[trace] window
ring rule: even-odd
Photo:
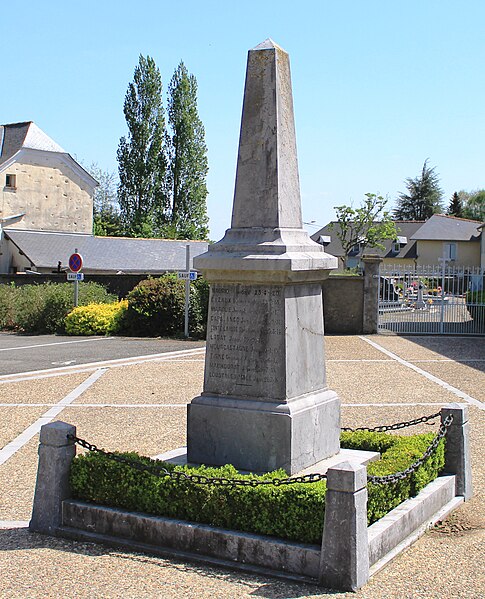
[[[457,254],[457,244],[455,243],[445,243],[444,246],[444,255],[445,259],[452,261],[456,260]]]
[[[16,175],[12,174],[6,174],[6,180],[5,187],[11,189],[16,189]]]
[[[392,244],[392,253],[398,254],[399,253],[401,249],[401,245],[399,241],[394,241]]]

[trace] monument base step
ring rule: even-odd
[[[341,449],[339,453],[335,455],[320,461],[313,465],[306,468],[295,475],[298,476],[314,473],[325,474],[328,469],[342,462],[350,462],[354,464],[366,465],[371,462],[380,459],[380,453],[378,452],[345,449]],[[190,465],[195,467],[200,464],[188,463],[187,458],[187,447],[181,447],[152,457],[176,465]],[[240,470],[241,473],[247,472]]]

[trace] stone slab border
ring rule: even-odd
[[[75,454],[75,446],[66,434],[76,435],[75,427],[61,422],[47,424],[41,429],[38,472],[32,518],[29,526],[32,531],[85,541],[97,542],[126,549],[238,569],[255,573],[317,583],[325,587],[343,590],[356,590],[365,584],[371,576],[418,538],[433,524],[444,517],[472,494],[469,450],[468,405],[450,404],[441,410],[442,422],[451,412],[455,418],[448,430],[444,474],[428,485],[414,498],[407,500],[371,526],[367,527],[367,474],[365,466],[344,462],[328,469],[325,517],[321,546],[296,543],[270,537],[221,529],[216,527],[126,511],[72,500],[68,480],[70,464]]]

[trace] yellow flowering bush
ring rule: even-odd
[[[119,302],[107,304],[94,303],[74,308],[65,318],[65,329],[67,334],[74,335],[97,335],[112,334],[117,332],[124,315],[128,307],[127,299]]]

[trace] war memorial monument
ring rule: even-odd
[[[337,264],[337,259],[325,253],[323,247],[311,240],[302,226],[302,219],[289,57],[283,49],[269,39],[249,51],[246,77],[231,227],[222,239],[194,261],[195,267],[203,272],[211,286],[203,394],[192,401],[188,410],[188,462],[216,465],[231,464],[240,469],[261,472],[282,468],[293,474],[339,452],[340,404],[337,394],[327,388],[325,372],[322,281]]]

